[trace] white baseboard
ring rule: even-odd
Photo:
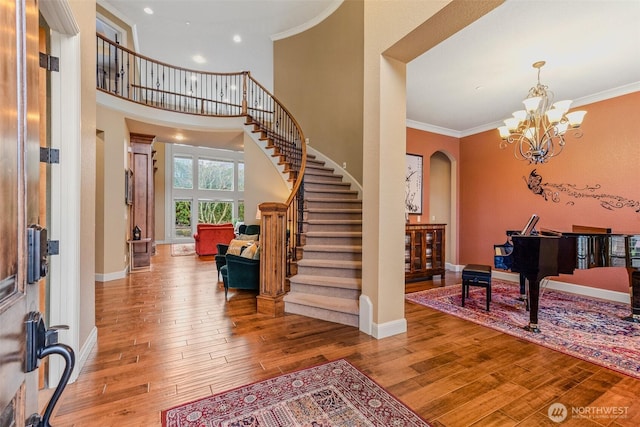
[[[546,288],[575,294],[607,300],[626,304],[630,304],[630,294],[625,292],[614,291],[590,287],[566,282],[562,282],[554,280],[548,280]],[[519,283],[519,274],[509,272],[492,270],[492,277],[503,280],[512,282]]]
[[[95,273],[95,281],[100,282],[104,282],[125,278],[127,277],[128,269],[129,268],[125,268],[122,272],[116,272],[104,274]]]
[[[87,339],[83,344],[81,349],[76,358],[76,363],[69,382],[71,383],[76,381],[93,348],[97,342],[97,336],[98,332],[97,327],[94,326],[91,331]]]
[[[465,266],[466,265],[458,265],[449,263],[445,263],[445,270],[456,272],[461,272]]]
[[[361,294],[359,300],[359,330],[364,333],[368,335],[372,335],[373,313],[373,306],[370,299],[367,295]]]
[[[377,339],[380,339],[407,332],[407,323],[406,318],[401,318],[403,319],[399,319],[381,324],[372,323],[372,336]]]
[[[407,332],[407,322],[405,318],[396,320],[382,324],[377,324],[373,322],[373,306],[368,296],[361,294],[359,300],[359,330],[377,339],[380,339]]]

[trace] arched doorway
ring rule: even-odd
[[[455,164],[447,154],[441,151],[436,151],[430,156],[429,175],[429,214],[428,221],[434,223],[446,223],[447,225],[445,238],[446,244],[445,262],[450,266],[455,263],[456,259],[457,246],[455,236],[455,231],[457,227],[456,218],[455,194],[456,190],[454,170]]]

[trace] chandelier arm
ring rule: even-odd
[[[573,114],[570,121],[564,114],[569,108],[570,100],[561,101],[554,104],[554,93],[540,82],[541,68],[545,65],[545,61],[537,61],[532,65],[537,71],[537,83],[529,89],[527,97],[524,101],[525,109],[514,112],[513,117],[504,121],[505,125],[498,128],[501,137],[500,148],[504,149],[508,145],[514,145],[514,157],[519,160],[526,160],[530,163],[536,164],[545,163],[551,158],[560,154],[565,146],[565,136],[570,134],[576,138],[582,137],[582,130],[578,129],[586,112],[582,111]]]

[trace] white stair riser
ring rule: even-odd
[[[361,265],[362,201],[357,199],[357,192],[351,190],[350,185],[343,183],[342,176],[334,173],[333,169],[325,167],[324,162],[309,158],[305,172],[304,197],[304,221],[312,220],[303,224],[301,259],[297,263],[297,274],[290,278],[290,291],[285,297],[285,312],[292,313],[357,327],[359,323],[358,314],[358,302],[361,291]],[[334,222],[313,224],[313,220],[329,220]],[[309,209],[322,209],[321,212],[310,212]],[[346,222],[349,220],[361,221],[355,224]],[[352,250],[339,246],[355,246]],[[355,264],[343,263],[352,260]],[[311,244],[308,251],[303,249]]]
[[[362,223],[352,223],[344,222],[342,223],[303,223],[303,232],[328,232],[332,231],[341,232],[362,232]]]
[[[313,190],[314,189],[308,190],[305,187],[304,196],[305,199],[309,198],[316,199],[330,199],[339,201],[346,200],[348,201],[357,200],[358,192],[343,191],[327,189],[329,191]]]
[[[338,288],[307,284],[303,284],[291,282],[290,292],[299,292],[309,294],[327,296],[358,300],[361,292],[361,289],[356,289]]]
[[[327,190],[350,191],[350,186],[348,183],[344,183],[340,181],[332,182],[329,181],[325,182],[309,182],[305,181],[304,186],[305,193],[310,191],[319,190]]]
[[[355,251],[347,252],[335,251],[331,252],[323,251],[307,250],[305,249],[302,256],[304,259],[325,260],[350,261],[362,261],[362,256],[361,252],[353,252]]]
[[[316,307],[312,307],[298,304],[285,301],[285,312],[293,314],[297,314],[319,319],[333,322],[355,327],[359,327],[359,316],[346,313],[341,313]]]
[[[349,200],[327,200],[318,199],[314,200],[305,200],[304,204],[306,209],[315,209],[313,208],[322,209],[362,209],[362,201],[357,199]]]
[[[355,209],[354,208],[354,212],[346,212],[337,210],[332,212],[333,211],[319,212],[313,212],[305,211],[303,215],[303,221],[316,220],[362,220],[362,215],[361,210]]]
[[[307,181],[320,181],[328,183],[342,183],[343,181],[341,175],[336,175],[332,173],[328,172],[320,171],[310,171],[306,170],[305,173],[305,187],[310,184],[314,184]]]
[[[311,176],[324,174],[329,175],[329,174],[334,175],[335,175],[335,173],[333,169],[315,165],[310,165],[308,163],[305,169],[305,175],[311,175]]]
[[[329,277],[350,278],[354,278],[358,279],[362,277],[361,269],[337,268],[333,267],[313,266],[306,266],[298,264],[298,274],[314,276]]]
[[[347,236],[315,235],[303,234],[301,239],[303,245],[329,245],[358,246],[362,246],[362,239],[361,234],[357,236]]]

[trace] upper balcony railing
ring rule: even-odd
[[[202,116],[221,117],[247,117],[247,124],[254,125],[268,140],[270,145],[281,158],[286,170],[294,179],[291,193],[286,203],[289,207],[287,218],[290,236],[288,253],[295,258],[295,248],[298,244],[302,223],[302,204],[303,180],[306,157],[305,138],[299,125],[287,109],[246,71],[234,73],[217,73],[192,70],[163,63],[144,56],[119,45],[97,33],[96,81],[98,90],[140,104],[165,110]]]

